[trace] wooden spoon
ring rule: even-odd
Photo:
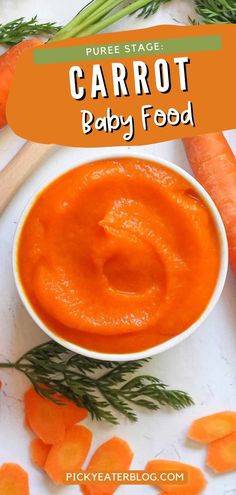
[[[52,150],[56,145],[48,145],[31,142],[26,142],[19,151],[0,173],[0,214],[2,213],[19,188],[40,163]]]

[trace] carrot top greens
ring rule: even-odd
[[[236,4],[235,0],[195,0],[196,12],[200,17],[201,22],[209,24],[220,23],[236,23]]]
[[[55,392],[73,401],[76,405],[85,407],[90,413],[93,419],[104,420],[117,425],[118,421],[115,411],[125,416],[132,421],[137,421],[137,415],[132,408],[139,406],[149,410],[157,410],[163,405],[178,410],[192,405],[193,401],[187,393],[177,390],[169,390],[166,385],[157,378],[150,375],[136,375],[149,360],[143,360],[120,363],[108,361],[101,361],[85,357],[71,352],[53,341],[49,341],[30,350],[14,363],[0,363],[0,368],[13,368],[24,373],[32,383],[37,393],[56,403],[64,403],[55,398]]]
[[[56,33],[62,27],[57,25],[53,22],[49,22],[43,23],[39,22],[37,16],[35,16],[28,20],[23,17],[14,20],[4,25],[0,23],[0,43],[3,44],[14,45],[22,41],[30,36],[36,36],[40,34],[44,34],[51,35]]]
[[[140,17],[146,18],[156,13],[161,5],[171,2],[173,0],[133,0],[128,3],[123,0],[92,0],[66,25],[62,28],[53,22],[41,23],[36,16],[27,21],[23,16],[4,25],[0,23],[0,43],[13,45],[21,41],[29,36],[36,36],[42,33],[53,35],[50,40],[54,41],[74,37],[78,37],[98,33],[121,19],[135,13]],[[236,23],[236,5],[235,0],[195,0],[195,10],[197,15],[197,19],[191,19],[191,23]]]

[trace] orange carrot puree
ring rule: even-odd
[[[20,276],[25,293],[41,320],[57,334],[67,340],[96,351],[122,353],[139,351],[163,342],[185,330],[201,315],[214,291],[219,268],[219,242],[214,222],[207,207],[189,183],[171,170],[143,159],[129,158],[118,158],[99,161],[71,170],[50,184],[37,198],[24,223],[18,246],[18,264]]]

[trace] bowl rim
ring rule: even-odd
[[[172,348],[183,341],[195,332],[198,327],[204,322],[211,312],[219,299],[223,289],[228,269],[228,244],[224,225],[219,212],[215,204],[209,195],[200,183],[186,171],[179,166],[167,160],[154,155],[150,153],[128,151],[119,151],[105,152],[96,158],[93,156],[79,160],[79,163],[60,173],[40,186],[27,203],[23,211],[20,216],[13,240],[12,262],[14,279],[19,296],[24,306],[35,323],[42,330],[53,340],[64,347],[78,354],[103,361],[130,361],[147,358],[159,354]],[[220,264],[218,276],[215,287],[206,307],[197,320],[192,323],[186,330],[162,343],[142,351],[121,354],[100,352],[88,349],[68,341],[58,335],[45,324],[37,314],[27,297],[20,279],[17,263],[18,244],[22,228],[27,217],[38,197],[48,186],[60,177],[77,167],[107,159],[126,158],[124,157],[151,161],[173,171],[188,181],[189,183],[197,192],[206,205],[214,221],[219,239],[220,249]]]

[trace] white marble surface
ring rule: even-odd
[[[120,435],[129,441],[135,452],[134,469],[142,469],[149,458],[165,458],[180,459],[204,469],[205,450],[186,441],[186,430],[191,421],[196,417],[224,409],[236,409],[236,307],[235,303],[236,283],[230,272],[220,301],[209,318],[193,336],[177,347],[153,359],[147,369],[174,387],[178,387],[191,393],[195,401],[195,406],[180,412],[173,412],[164,409],[156,414],[141,414],[139,423],[132,425],[125,421],[115,427],[85,421],[94,431],[93,451],[97,444],[114,435]],[[13,281],[11,258],[13,235],[21,212],[27,202],[40,185],[60,172],[68,169],[80,159],[99,155],[100,149],[58,148],[22,187],[0,219],[0,360],[8,359],[13,360],[34,345],[44,341],[45,337],[32,321],[20,303]],[[31,495],[71,495],[79,493],[79,487],[55,488],[47,478],[32,466],[29,457],[29,446],[31,435],[23,426],[22,395],[28,384],[25,378],[13,371],[7,372],[0,371],[0,379],[4,379],[5,387],[0,396],[0,464],[7,461],[19,463],[28,470],[30,477]],[[82,7],[82,2],[77,0],[62,2],[55,0],[0,0],[0,23],[22,15],[29,16],[38,13],[41,19],[46,20],[54,19],[63,24]],[[157,23],[170,23],[176,19],[183,23],[187,22],[188,15],[193,15],[192,1],[187,0],[176,0],[161,9],[159,14],[145,22],[131,18],[116,25],[114,29],[131,29]],[[205,469],[209,482],[205,495],[236,495],[236,478],[235,473],[219,476],[215,476]],[[188,166],[180,141],[175,141],[146,147],[145,151],[154,152],[156,156],[165,157],[188,170]],[[22,140],[14,135],[8,127],[0,132],[0,168],[4,166],[22,144]],[[126,487],[118,489],[119,495],[147,495],[156,493],[152,487]],[[236,129],[226,133],[236,154]]]

